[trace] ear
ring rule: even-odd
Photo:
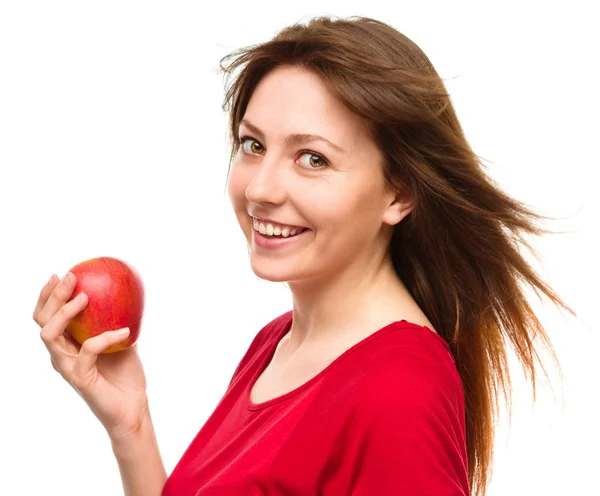
[[[387,224],[394,226],[398,223],[411,212],[413,208],[412,199],[407,189],[403,187],[403,189],[394,193],[390,191],[386,196],[386,201],[389,202],[387,207],[383,214],[382,221]]]

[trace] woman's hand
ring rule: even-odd
[[[119,440],[137,431],[148,412],[148,403],[145,374],[135,345],[125,350],[108,354],[99,354],[104,350],[126,338],[127,334],[120,335],[117,331],[109,331],[88,339],[81,346],[65,330],[70,320],[83,310],[87,304],[87,295],[81,293],[78,298],[68,302],[75,286],[76,276],[70,272],[59,282],[54,275],[42,289],[33,314],[33,319],[41,328],[40,336],[50,354],[52,366],[75,390],[83,399],[106,429],[112,440]]]

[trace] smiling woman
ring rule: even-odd
[[[490,477],[499,390],[510,396],[506,341],[511,343],[535,386],[537,352],[532,341],[540,339],[558,364],[549,338],[528,304],[520,280],[575,314],[533,270],[518,249],[525,235],[548,233],[535,222],[544,218],[503,192],[484,172],[477,155],[470,148],[443,83],[426,55],[413,41],[383,22],[361,17],[336,20],[322,16],[281,30],[271,41],[231,53],[232,63],[220,68],[229,75],[241,68],[226,94],[224,107],[229,113],[232,146],[227,187],[236,217],[247,241],[252,271],[262,279],[287,283],[293,297],[294,308],[262,327],[240,362],[221,402],[183,455],[164,487],[163,496],[254,494],[367,495],[381,494],[484,495]]]

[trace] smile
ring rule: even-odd
[[[296,245],[309,236],[310,229],[305,229],[292,235],[290,234],[286,237],[274,235],[270,237],[267,233],[263,234],[255,229],[253,229],[253,242],[258,246],[265,248],[281,248]]]

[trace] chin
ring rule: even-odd
[[[279,275],[276,271],[262,270],[257,270],[252,264],[252,270],[257,277],[263,280],[273,282],[287,282],[289,279],[285,273],[280,273]]]
[[[287,260],[276,261],[267,257],[264,258],[252,252],[251,245],[249,248],[249,259],[251,268],[254,274],[259,278],[267,281],[276,282],[286,282],[300,278],[299,277],[299,271],[290,265],[289,261]]]

